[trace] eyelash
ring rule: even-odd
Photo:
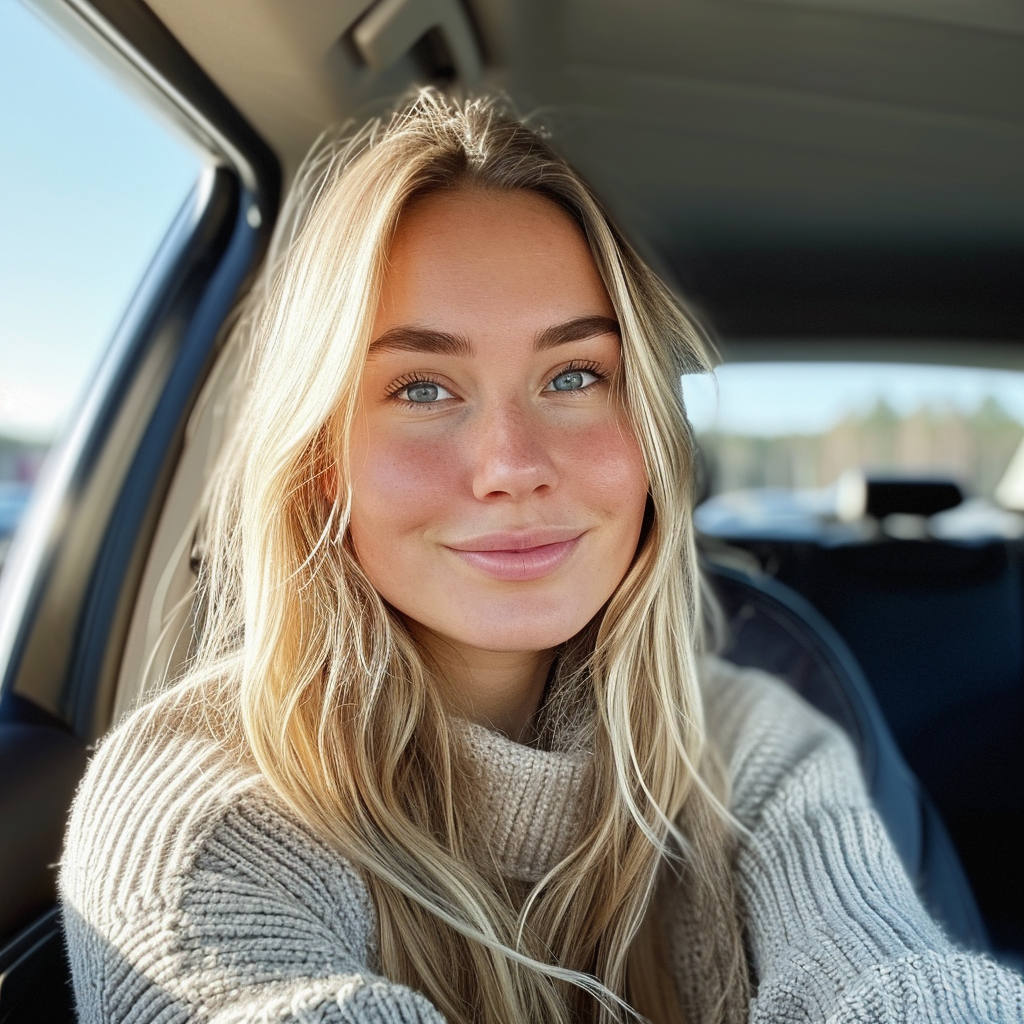
[[[568,373],[583,371],[593,375],[598,379],[582,388],[571,391],[561,392],[565,395],[572,395],[587,391],[608,379],[606,373],[602,372],[598,363],[590,360],[573,360],[563,367],[549,379],[548,383],[555,379]],[[411,405],[421,405],[398,398],[402,391],[410,387],[421,384],[431,384],[441,387],[445,386],[438,381],[414,373],[404,375],[393,382],[386,390],[386,397]]]
[[[394,381],[386,390],[386,396],[389,398],[396,398],[404,390],[415,385],[422,384],[433,384],[440,387],[443,386],[439,382],[417,374],[406,374]],[[407,404],[419,404],[410,402]]]

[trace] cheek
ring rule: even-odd
[[[635,528],[638,534],[647,500],[648,484],[646,470],[639,445],[626,425],[617,421],[594,425],[576,436],[562,473],[563,479],[592,506],[621,523],[623,530]]]
[[[456,492],[455,477],[458,461],[452,440],[442,437],[426,440],[397,436],[384,430],[355,431],[352,441],[352,497],[351,534],[364,569],[373,577],[374,564],[398,554],[397,547],[404,534],[443,515]]]
[[[436,492],[444,492],[438,485],[440,478],[451,463],[443,444],[403,443],[389,438],[379,438],[359,452],[353,452],[353,476],[352,483],[354,502],[357,506],[386,511],[390,509],[414,508]]]

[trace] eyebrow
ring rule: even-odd
[[[369,348],[369,356],[384,351],[407,351],[459,356],[472,356],[474,347],[466,336],[410,325],[401,325],[389,329],[372,342]],[[564,344],[606,334],[620,334],[619,322],[612,318],[604,316],[583,316],[546,328],[535,337],[534,347],[538,352]]]
[[[564,344],[606,334],[620,334],[620,328],[617,320],[604,316],[585,316],[573,319],[546,329],[538,335],[535,341],[535,348],[539,351],[555,347]]]
[[[381,351],[405,351],[464,356],[472,355],[473,347],[469,340],[462,336],[436,330],[407,325],[393,327],[386,331],[371,343],[368,354],[373,355]]]

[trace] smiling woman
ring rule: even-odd
[[[674,298],[622,239],[584,184],[537,134],[490,102],[456,103],[427,91],[394,117],[314,156],[298,183],[266,271],[234,333],[251,355],[237,425],[209,495],[199,587],[203,628],[186,676],[126,721],[97,752],[72,814],[60,884],[81,1020],[171,1019],[576,1024],[646,1019],[662,1024],[758,1021],[1019,1020],[1024,989],[1009,971],[956,949],[923,910],[869,801],[850,742],[779,682],[702,654],[700,585],[691,525],[693,444],[679,389],[680,374],[708,364],[698,330]]]
[[[480,190],[447,193],[424,198],[405,212],[392,243],[351,442],[352,498],[350,530],[357,558],[373,586],[406,619],[419,643],[431,651],[468,713],[518,740],[537,709],[557,645],[580,632],[611,596],[634,558],[646,503],[647,481],[642,456],[615,392],[621,348],[614,311],[578,225],[554,202],[531,193],[492,193]]]

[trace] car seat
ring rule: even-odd
[[[936,810],[903,759],[864,674],[852,652],[832,626],[801,595],[769,577],[717,561],[704,560],[704,574],[724,613],[727,629],[721,656],[738,665],[762,669],[785,681],[813,705],[845,729],[858,751],[870,795],[901,859],[928,910],[958,944],[977,951],[989,951],[987,932],[956,851]]]

